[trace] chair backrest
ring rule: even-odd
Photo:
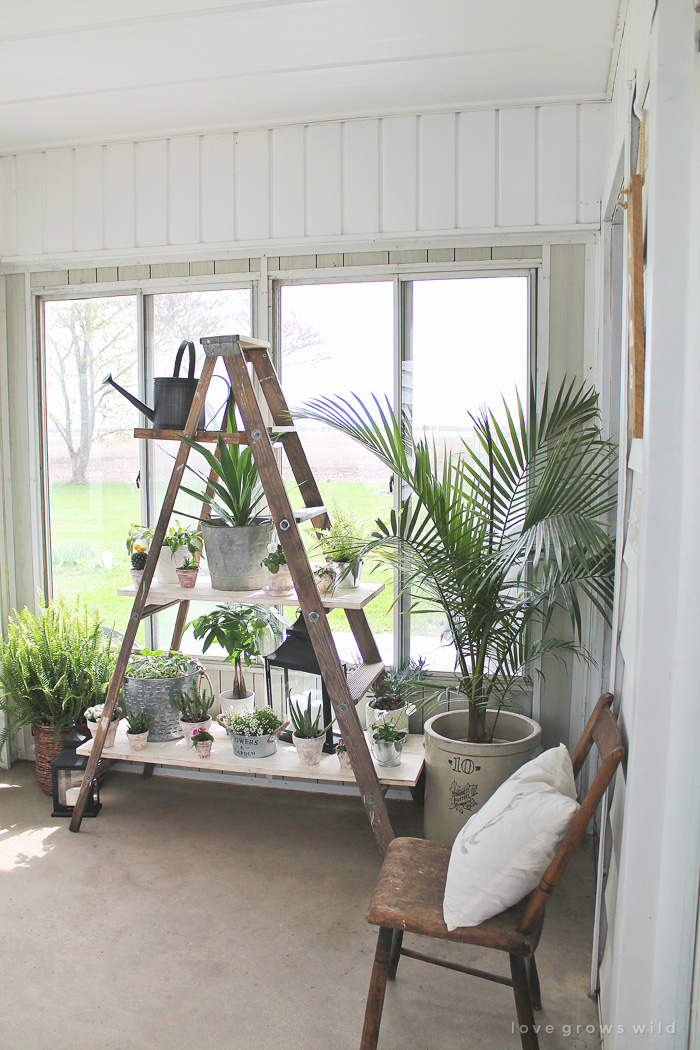
[[[613,777],[624,755],[624,750],[618,725],[610,709],[613,699],[613,694],[605,693],[598,700],[572,756],[574,775],[578,776],[594,742],[600,757],[600,767],[561,845],[530,898],[519,927],[520,932],[529,933],[536,927],[552,894],[569,862]]]

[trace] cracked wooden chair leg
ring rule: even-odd
[[[390,928],[380,927],[375,954],[375,958],[369,988],[364,1022],[360,1046],[360,1050],[376,1050],[377,1046],[382,1013],[394,931]]]

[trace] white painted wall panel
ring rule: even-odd
[[[265,129],[239,132],[236,137],[235,169],[236,173],[235,186],[235,221],[236,237],[238,241],[265,239],[270,236],[269,145],[270,132]]]
[[[74,200],[75,204],[75,251],[90,251],[103,249],[103,181],[102,156],[103,146],[88,146],[74,150],[75,188]]]
[[[600,172],[606,169],[610,136],[609,127],[610,105],[588,105],[578,107],[578,125],[579,133],[578,166],[579,202],[578,223],[600,222],[600,199],[602,190]]]
[[[342,145],[343,167],[342,178],[343,200],[343,233],[348,234],[374,233],[379,229],[379,120],[347,121],[342,127]]]
[[[104,247],[111,250],[129,247],[135,243],[135,145],[131,143],[105,145],[103,158],[104,174]]]
[[[73,157],[74,151],[70,149],[48,150],[45,156],[46,196],[46,211],[45,250],[50,253],[64,251],[67,244],[73,247],[74,215],[73,202],[74,184]]]
[[[235,140],[233,134],[213,134],[203,136],[201,142],[201,238],[204,243],[224,243],[234,240],[234,160]]]
[[[341,234],[341,140],[339,123],[309,125],[306,130],[306,232],[310,237]]]
[[[16,157],[12,156],[0,157],[0,258],[4,255],[11,256],[18,254],[17,239],[17,203],[16,180]]]
[[[305,228],[305,132],[303,126],[292,126],[273,129],[272,136],[272,238],[303,237]]]
[[[44,250],[44,207],[45,167],[43,153],[20,154],[16,159],[17,240],[18,254],[41,255]]]
[[[168,151],[168,175],[169,205],[168,210],[169,244],[192,244],[200,242],[200,145],[199,136],[187,136],[170,140]]]
[[[135,206],[136,246],[151,246],[167,244],[168,225],[167,220],[167,140],[139,141],[135,146]]]
[[[420,117],[418,127],[419,154],[418,158],[419,200],[419,229],[424,230],[447,230],[456,227],[456,189],[455,185],[456,167],[456,114],[435,114]]]
[[[575,224],[577,217],[577,178],[571,174],[576,173],[577,161],[577,106],[564,106],[541,107],[538,111],[539,178],[538,183],[538,221],[544,225]]]
[[[386,118],[382,119],[382,151],[381,230],[387,232],[405,232],[417,229],[417,200],[416,196],[417,180],[417,118],[413,116]]]
[[[499,115],[498,154],[498,225],[518,227],[535,225],[537,220],[536,213],[536,108],[500,110]]]
[[[496,134],[497,114],[494,110],[466,112],[459,114],[457,132],[457,166],[458,178],[457,219],[456,223],[459,228],[488,228],[496,225],[496,167],[497,149]]]

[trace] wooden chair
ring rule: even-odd
[[[400,837],[391,842],[366,917],[367,922],[380,927],[367,1003],[360,1050],[376,1050],[387,979],[395,977],[401,955],[513,987],[523,1050],[539,1050],[533,1009],[542,1009],[535,956],[543,924],[545,908],[615,773],[624,753],[618,726],[610,708],[614,697],[607,692],[600,697],[572,756],[574,773],[577,777],[594,743],[600,755],[600,768],[562,843],[535,890],[515,906],[475,927],[461,927],[449,933],[443,919],[443,898],[451,848],[428,840]],[[444,940],[490,948],[509,954],[511,978],[436,958],[402,947],[404,931]]]

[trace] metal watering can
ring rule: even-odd
[[[153,424],[154,429],[184,429],[198,383],[195,377],[195,348],[192,341],[183,340],[178,349],[176,356],[173,377],[154,377],[154,408],[151,409],[117,383],[112,377],[111,372],[103,381],[103,386],[110,385],[140,410]],[[189,348],[189,369],[187,378],[178,376],[185,348]],[[205,409],[203,406],[197,427],[198,431],[205,429]]]

